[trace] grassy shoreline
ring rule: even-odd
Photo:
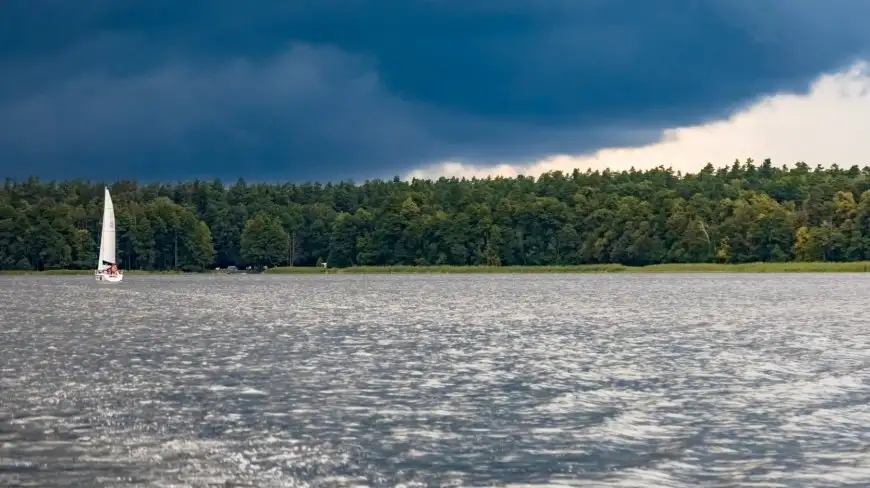
[[[858,262],[794,262],[778,263],[766,262],[731,264],[703,263],[674,263],[644,266],[628,266],[616,264],[558,266],[374,266],[364,266],[323,270],[309,267],[280,267],[269,270],[268,274],[306,274],[315,273],[346,274],[491,274],[554,273],[734,273],[738,272],[757,273],[858,272],[870,272],[870,261]]]
[[[93,270],[59,269],[53,270],[36,271],[30,270],[0,270],[0,276],[90,276],[94,274]],[[130,270],[122,270],[124,275],[180,275],[185,273],[179,271],[170,270],[160,271]]]
[[[268,270],[266,274],[454,274],[511,274],[534,273],[742,273],[798,273],[866,272],[870,271],[870,260],[857,262],[791,262],[781,263],[765,262],[734,264],[696,263],[676,263],[634,267],[615,264],[563,266],[506,266],[502,267],[488,266],[366,266],[324,269],[315,267],[279,267]],[[24,276],[29,275],[91,275],[93,270],[65,270],[23,271],[1,270],[0,275]],[[185,274],[178,271],[154,271],[124,270],[127,275],[164,275]],[[205,274],[223,274],[209,269]]]

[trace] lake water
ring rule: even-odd
[[[657,275],[235,276],[128,276],[121,286],[98,285],[89,277],[1,277],[0,291],[0,486],[424,486],[559,485],[614,487],[867,487],[870,477],[870,274]]]

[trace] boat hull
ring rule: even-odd
[[[123,274],[111,274],[105,273],[95,272],[94,277],[97,282],[102,283],[110,284],[119,283],[123,280]]]

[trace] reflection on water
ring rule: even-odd
[[[316,486],[553,485],[641,487],[754,486],[870,486],[870,386],[867,309],[870,275],[786,275],[262,276],[132,277],[119,286],[101,286],[84,277],[0,278],[0,486]]]

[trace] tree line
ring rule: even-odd
[[[248,184],[242,178],[230,186],[218,181],[193,181],[174,184],[119,182],[6,180],[0,195],[0,269],[38,270],[67,268],[90,269],[95,266],[101,222],[104,184],[110,188],[115,206],[118,260],[123,269],[192,270],[232,266],[312,266],[324,261],[331,267],[364,265],[561,265],[604,263],[643,265],[674,262],[841,261],[870,259],[870,168],[810,167],[803,162],[777,168],[768,159],[757,165],[752,159],[718,169],[709,164],[698,173],[684,174],[662,167],[650,170],[549,172],[538,177],[369,181],[361,183]]]

